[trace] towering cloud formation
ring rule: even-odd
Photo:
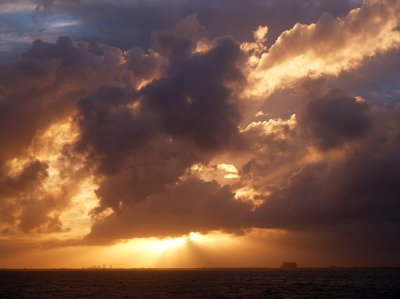
[[[361,7],[351,11],[343,18],[335,17],[328,13],[323,14],[317,22],[309,25],[297,24],[291,29],[283,32],[274,45],[270,47],[267,53],[262,54],[257,66],[251,75],[256,82],[250,86],[249,94],[261,95],[285,84],[295,81],[304,76],[318,76],[322,74],[331,74],[336,75],[342,71],[359,67],[362,61],[377,54],[400,46],[400,34],[398,30],[399,23],[398,14],[400,7],[399,1],[389,0],[387,1],[365,1]]]
[[[222,3],[172,1],[172,7],[181,7],[184,12],[160,21],[159,27],[175,22],[167,28],[153,28],[142,19],[122,18],[117,20],[106,8],[146,11],[151,15],[158,13],[165,3],[142,4],[123,1],[120,7],[108,2],[80,1],[79,6],[68,6],[65,1],[40,1],[36,10],[62,10],[86,25],[73,38],[60,36],[54,43],[38,40],[16,61],[0,66],[0,233],[3,239],[19,237],[30,239],[51,237],[89,244],[102,244],[130,238],[178,236],[196,232],[220,231],[242,235],[252,229],[282,229],[294,234],[309,230],[318,239],[322,234],[341,246],[350,240],[336,237],[345,231],[353,232],[363,246],[385,238],[386,246],[370,248],[373,252],[398,250],[400,245],[394,235],[400,224],[396,213],[399,209],[400,127],[397,69],[388,66],[399,64],[399,2],[394,0],[376,1],[368,0],[348,12],[355,1],[280,1],[252,1],[251,10],[257,9],[254,20],[243,18],[243,28],[233,27],[229,18],[236,18],[244,3],[240,1],[222,11]],[[297,19],[285,18],[285,22],[270,23],[268,16],[279,8],[288,13],[294,8],[306,12],[300,20],[309,24],[296,23]],[[103,23],[88,31],[93,12],[104,14],[108,26],[122,29],[113,35],[106,34],[99,36]],[[228,16],[218,26],[204,16],[210,11],[212,16]],[[139,26],[148,35],[145,40],[130,33]],[[249,25],[256,30],[252,41]],[[364,238],[371,232],[370,241]]]
[[[134,91],[130,94],[119,87],[103,87],[79,102],[80,114],[79,123],[83,131],[78,145],[84,152],[89,151],[96,169],[96,176],[105,176],[97,192],[101,200],[98,213],[110,208],[115,212],[109,218],[97,220],[110,230],[108,219],[123,217],[122,227],[133,235],[125,232],[126,236],[145,235],[145,226],[142,230],[129,226],[132,215],[144,213],[135,211],[137,205],[144,201],[154,201],[150,198],[157,195],[157,201],[173,202],[168,200],[167,189],[184,188],[199,189],[202,183],[185,184],[185,188],[181,187],[180,178],[191,165],[198,162],[206,163],[215,153],[240,146],[240,137],[238,127],[240,116],[238,109],[237,90],[244,80],[239,68],[244,58],[237,43],[231,38],[216,39],[212,48],[207,53],[193,53],[193,42],[173,32],[166,32],[158,35],[156,45],[168,60],[168,65],[157,78],[138,91]],[[187,189],[175,203],[168,213],[172,224],[174,216],[171,211],[179,209],[181,203],[189,215],[195,207],[186,202],[190,193]],[[176,234],[176,224],[170,229],[160,221],[160,225],[169,233]],[[179,232],[189,233],[191,229],[182,223]],[[154,213],[151,208],[146,208],[143,220],[147,214]],[[154,209],[158,211],[163,204],[154,204]],[[202,230],[201,225],[197,224],[195,230]],[[185,215],[185,219],[195,219]],[[134,216],[134,223],[139,220]],[[213,229],[220,229],[217,224]],[[234,196],[227,197],[232,201]],[[213,192],[219,193],[218,188]]]

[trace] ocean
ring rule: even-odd
[[[0,270],[0,299],[13,298],[400,298],[400,269],[367,269],[355,268],[353,269],[301,269],[291,270],[269,269],[202,269],[180,270],[119,270],[115,269],[95,270]]]

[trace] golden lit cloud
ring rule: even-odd
[[[329,14],[324,14],[317,23],[308,25],[296,24],[293,28],[283,32],[274,45],[259,56],[259,60],[255,63],[254,55],[250,56],[249,64],[254,67],[249,74],[250,83],[245,93],[249,97],[268,95],[276,88],[282,88],[293,83],[301,78],[309,76],[316,77],[324,74],[337,75],[341,72],[359,67],[364,59],[400,46],[400,33],[398,29],[398,18],[400,11],[400,5],[398,1],[386,0],[366,0],[360,8],[353,9],[345,18],[334,17]],[[249,50],[245,43],[242,48]]]
[[[57,200],[57,204],[51,204],[51,208],[46,212],[47,216],[53,219],[57,218],[61,221],[60,225],[64,230],[53,232],[54,231],[38,230],[39,234],[35,236],[31,234],[30,238],[46,239],[49,233],[54,237],[58,237],[62,239],[82,237],[90,231],[91,224],[90,211],[99,203],[94,191],[96,187],[92,177],[82,173],[83,162],[79,157],[75,157],[73,161],[64,155],[65,150],[75,142],[79,133],[75,123],[72,118],[68,118],[53,124],[47,129],[42,132],[39,132],[23,155],[6,161],[7,168],[7,172],[10,177],[18,177],[31,160],[36,160],[46,164],[46,175],[43,179],[39,188],[37,191],[32,190],[29,192],[36,192],[37,202],[35,205],[45,204],[46,198],[53,198]]]
[[[204,2],[200,5],[178,0],[165,6],[184,5],[173,16],[159,8],[165,4],[156,1],[145,8],[166,16],[154,23],[144,18],[124,18],[133,7],[140,14],[143,7],[127,0],[117,20],[102,10],[109,6],[111,11],[120,12],[121,6],[109,0],[101,5],[84,1],[72,9],[63,1],[41,1],[35,12],[57,10],[47,28],[65,33],[54,42],[35,40],[29,49],[15,50],[6,64],[0,56],[0,231],[0,267],[220,267],[279,266],[283,259],[302,259],[321,266],[324,262],[323,253],[358,246],[369,252],[398,252],[398,215],[399,139],[398,74],[400,43],[400,2],[396,0],[337,1],[287,1],[267,0],[248,3],[253,18],[249,19],[241,1],[234,1],[232,10]],[[8,3],[0,5],[8,16],[26,11],[29,1],[21,1],[20,5]],[[87,30],[89,6],[106,26]],[[0,26],[0,37],[14,23],[7,19]],[[0,47],[10,51],[16,45],[6,40]],[[372,244],[388,244],[387,248],[374,249]],[[24,32],[34,40],[33,28]],[[356,249],[350,248],[351,257],[357,257]],[[293,7],[303,14],[293,16]],[[275,13],[282,8],[284,17]]]
[[[240,177],[238,170],[233,164],[219,163],[220,164],[205,165],[199,164],[195,164],[191,166],[190,170],[191,174],[196,176],[206,181],[210,181],[215,180],[223,184],[228,182],[233,179],[239,179]]]
[[[295,114],[292,114],[289,119],[285,120],[280,118],[274,119],[270,119],[267,121],[263,121],[253,122],[247,125],[248,126],[244,129],[240,131],[245,134],[251,132],[255,132],[262,136],[263,135],[273,135],[278,137],[284,139],[286,135],[288,130],[294,130],[297,123]]]

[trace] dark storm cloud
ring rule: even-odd
[[[81,130],[81,136],[78,144],[78,148],[83,150],[90,149],[93,157],[100,161],[101,167],[105,173],[119,166],[121,159],[135,149],[136,149],[155,133],[156,128],[153,125],[150,118],[146,119],[141,114],[137,119],[127,105],[133,101],[132,97],[125,89],[115,86],[104,86],[100,87],[87,97],[79,101],[78,107],[80,112],[79,123]]]
[[[115,211],[124,210],[128,206],[147,199],[149,195],[163,191],[169,185],[175,183],[178,179],[193,162],[201,158],[194,148],[187,144],[176,141],[172,143],[166,137],[160,137],[139,148],[132,149],[128,156],[123,157],[124,163],[122,167],[108,174],[103,180],[96,192],[101,201],[101,205],[95,212],[100,212],[109,207]]]
[[[146,200],[136,204],[127,206],[113,214],[103,221],[96,222],[87,238],[89,242],[109,241],[118,238],[125,238],[155,236],[177,236],[194,232],[206,232],[223,228],[226,231],[237,232],[242,228],[244,218],[251,208],[249,204],[233,199],[233,193],[226,187],[221,187],[215,182],[206,182],[193,178],[168,187],[161,193],[155,193],[149,196]]]
[[[234,138],[238,138],[238,126],[240,119],[237,100],[233,96],[235,92],[225,87],[230,84],[239,85],[244,79],[239,68],[240,64],[241,52],[237,43],[231,38],[216,39],[216,47],[205,54],[199,54],[189,57],[186,52],[190,49],[188,44],[181,40],[176,41],[169,36],[161,35],[160,42],[171,51],[171,63],[166,72],[166,76],[145,88],[143,92],[144,100],[144,105],[155,111],[160,115],[162,126],[167,133],[173,136],[187,138],[196,143],[199,147],[215,149],[225,148],[229,146]]]
[[[102,239],[103,230],[121,231],[125,237],[149,234],[155,231],[155,227],[165,226],[162,234],[175,233],[177,226],[172,219],[169,227],[160,214],[160,221],[153,220],[154,227],[146,230],[146,223],[139,224],[146,218],[146,213],[152,213],[154,218],[172,201],[163,192],[175,192],[176,186],[186,185],[179,180],[194,162],[207,162],[215,153],[226,150],[239,143],[240,137],[238,127],[240,119],[239,104],[234,96],[236,91],[244,82],[240,67],[244,58],[236,41],[231,38],[219,38],[214,41],[214,47],[206,53],[192,53],[193,45],[192,41],[176,32],[163,32],[155,35],[155,47],[169,63],[159,76],[139,91],[128,92],[120,87],[104,86],[79,102],[79,124],[82,132],[77,147],[82,151],[88,153],[88,163],[99,166],[93,170],[103,178],[96,193],[100,199],[100,207],[95,210],[96,221],[90,239]],[[182,194],[178,196],[168,213],[180,208],[192,213]],[[214,182],[213,187],[216,193],[220,192],[225,193],[223,202],[230,200],[232,205],[236,205],[230,193],[218,191],[219,186]],[[196,190],[201,190],[199,186],[208,186],[205,182],[200,181],[196,184],[188,184]],[[138,219],[137,205],[147,207],[143,211],[143,218]],[[100,214],[110,208],[115,212],[104,219]],[[133,56],[128,52],[128,67],[136,66],[129,61]],[[196,226],[200,228],[201,217],[197,215]],[[142,228],[142,232],[134,228],[137,224]],[[188,228],[181,228],[185,233],[189,233]],[[204,218],[203,222],[205,226],[209,218]],[[118,226],[124,223],[127,229]],[[113,239],[108,232],[107,238]],[[199,211],[200,215],[205,215],[203,211]],[[146,203],[151,199],[152,204]]]
[[[342,94],[340,98],[330,96],[326,99],[313,100],[312,105],[326,105],[331,99],[335,98],[333,105],[338,105],[327,110],[319,108],[311,127],[318,126],[312,137],[311,142],[316,138],[319,146],[326,149],[333,145],[341,147],[336,154],[328,155],[321,161],[302,166],[299,170],[292,173],[287,180],[284,186],[272,189],[272,195],[265,198],[265,203],[254,213],[265,220],[265,224],[279,227],[286,226],[298,229],[306,227],[310,228],[314,226],[333,225],[341,222],[352,221],[367,223],[373,222],[399,224],[397,213],[400,207],[398,182],[400,178],[399,166],[400,132],[398,128],[400,117],[398,109],[386,109],[375,106],[368,107],[369,113],[369,118],[364,118],[363,114],[367,109],[367,104],[358,103]],[[299,125],[309,129],[310,122],[300,122]],[[342,123],[347,123],[346,130],[342,130]],[[351,143],[343,143],[350,139],[354,141]],[[368,128],[369,134],[364,133]],[[307,109],[304,113],[310,113]],[[352,116],[346,114],[351,112]]]
[[[346,96],[342,91],[332,91],[322,99],[312,100],[305,104],[304,110],[300,115],[299,121],[301,127],[305,129],[305,134],[313,140],[317,146],[323,149],[328,149],[336,146],[348,141],[361,137],[366,133],[371,121],[368,115],[368,105],[360,100]]]

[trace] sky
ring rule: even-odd
[[[400,1],[393,0],[36,0],[0,0],[0,268],[175,267],[278,267],[285,261],[295,261],[303,267],[356,266],[400,266],[400,38]]]

